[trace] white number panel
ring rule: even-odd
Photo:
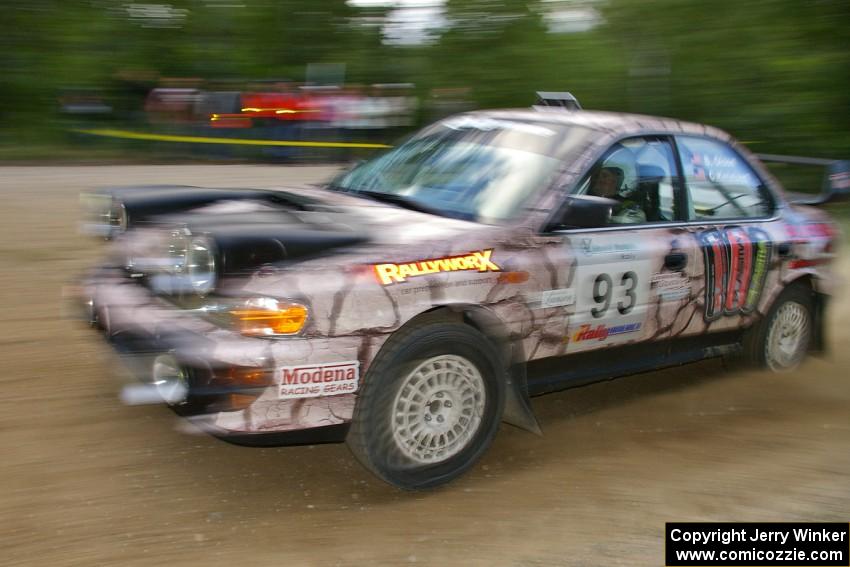
[[[578,238],[573,241],[573,252],[577,258],[577,268],[575,276],[576,296],[575,313],[570,319],[567,334],[568,351],[577,351],[634,341],[642,338],[649,303],[652,266],[649,250],[641,249],[639,240],[628,238],[621,234]]]

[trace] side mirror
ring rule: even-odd
[[[558,215],[548,227],[549,231],[568,229],[597,228],[608,226],[612,216],[612,212],[618,204],[616,200],[590,195],[579,195],[568,197]]]

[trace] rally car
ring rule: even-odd
[[[826,299],[836,285],[832,264],[839,238],[836,226],[820,210],[794,204],[759,160],[720,129],[663,118],[598,112],[541,105],[530,109],[469,112],[433,124],[384,154],[344,172],[325,185],[261,190],[160,186],[105,189],[90,196],[88,230],[112,239],[106,257],[79,286],[88,319],[123,356],[143,384],[126,395],[162,400],[215,435],[238,443],[261,445],[345,440],[358,460],[385,481],[405,489],[422,489],[450,481],[471,467],[490,445],[502,421],[539,432],[528,397],[595,381],[718,356],[734,357],[781,372],[795,369],[809,351],[823,350]],[[847,196],[847,162],[832,163],[821,203]]]

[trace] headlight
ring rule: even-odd
[[[81,228],[84,233],[105,238],[109,238],[126,230],[128,223],[128,216],[123,203],[106,194],[91,193],[81,195],[81,203],[84,210],[83,215],[84,219]]]
[[[162,252],[157,257],[145,256],[146,257],[128,259],[127,264],[129,269],[148,274],[151,288],[160,293],[175,294],[195,293],[203,296],[212,291],[216,283],[216,266],[217,262],[215,245],[211,239],[201,236],[193,236],[186,228],[171,231],[161,248]]]
[[[121,233],[126,231],[128,226],[128,217],[125,205],[121,202],[113,199],[109,215],[109,224],[112,229],[112,234]]]
[[[283,301],[271,298],[254,298],[245,302],[241,307],[231,310],[230,314],[234,322],[243,335],[257,337],[269,337],[293,335],[301,331],[306,323],[308,316],[308,310],[306,306],[297,303]]]
[[[187,229],[175,229],[161,236],[157,233],[155,237],[142,238],[138,236],[132,241],[126,244],[127,254],[125,261],[125,267],[131,271],[150,275],[163,274],[172,275],[184,272],[191,236]]]
[[[166,243],[165,254],[166,261],[169,271],[176,273],[182,272],[185,266],[190,242],[191,242],[191,235],[187,228],[172,230]]]
[[[215,251],[212,242],[205,238],[201,237],[196,237],[191,240],[187,248],[185,255],[186,274],[194,291],[201,295],[206,294],[214,288],[216,276],[216,264]]]

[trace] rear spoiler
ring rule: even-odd
[[[804,205],[822,205],[830,202],[850,200],[850,160],[838,160],[769,154],[756,154],[762,162],[769,162],[820,167],[824,168],[824,173],[820,195],[793,193],[788,193],[792,203]]]

